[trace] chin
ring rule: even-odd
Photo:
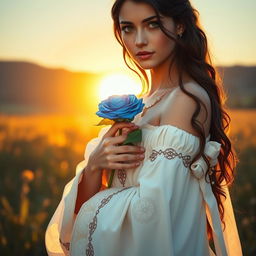
[[[145,70],[150,70],[154,69],[158,67],[158,65],[140,65],[141,68]]]
[[[148,62],[144,61],[146,62],[137,62],[137,63],[141,68],[146,70],[156,68],[158,65],[156,63]]]

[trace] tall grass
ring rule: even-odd
[[[46,255],[44,244],[44,233],[47,225],[61,197],[64,186],[74,175],[76,165],[82,160],[86,143],[98,133],[100,127],[94,127],[93,122],[84,117],[62,116],[2,116],[0,118],[0,169],[1,173],[0,186],[0,255],[31,255],[35,256]],[[256,162],[255,154],[256,150],[256,111],[248,110],[234,110],[229,112],[232,118],[232,122],[230,134],[238,154],[240,160],[237,170],[236,181],[231,191],[239,232],[245,255],[255,255],[256,251],[255,239],[256,235],[256,176],[255,172]]]

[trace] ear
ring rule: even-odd
[[[185,30],[185,26],[182,24],[177,24],[176,29],[176,34],[180,36],[181,37]]]

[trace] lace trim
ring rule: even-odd
[[[168,148],[163,151],[163,150],[156,151],[158,150],[153,150],[150,156],[149,157],[152,162],[159,156],[157,155],[159,155],[163,154],[164,156],[165,157],[170,160],[171,159],[175,159],[173,158],[177,157],[181,158],[185,167],[188,167],[190,163],[191,157],[190,155],[182,155],[182,153],[178,153],[175,149],[171,148]]]
[[[92,236],[95,231],[97,227],[97,216],[99,213],[101,208],[103,208],[110,200],[113,196],[125,190],[130,188],[131,187],[127,187],[123,189],[111,194],[106,198],[103,198],[101,201],[100,205],[99,205],[97,210],[94,216],[92,221],[90,222],[89,227],[89,234],[88,239],[89,241],[86,250],[86,256],[94,256],[94,248],[92,242]]]

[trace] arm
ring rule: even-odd
[[[76,215],[79,211],[83,203],[90,199],[93,196],[100,190],[102,183],[102,170],[93,170],[88,166],[86,166],[82,172],[81,175],[82,175],[81,180],[78,186],[78,189],[76,203],[74,212]]]
[[[128,153],[123,157],[128,157],[132,160],[137,161],[137,162],[125,163],[120,167],[120,163],[116,162],[118,157],[123,149],[119,149],[116,145],[120,144],[126,139],[127,133],[121,136],[115,136],[118,130],[125,128],[131,131],[138,128],[134,124],[126,123],[122,123],[120,122],[115,124],[110,128],[105,129],[105,132],[101,131],[99,135],[96,139],[90,141],[87,145],[85,153],[85,159],[84,163],[83,168],[76,168],[81,171],[80,175],[79,180],[77,187],[76,199],[74,213],[77,214],[84,202],[88,200],[101,190],[105,188],[104,179],[107,175],[103,175],[104,170],[109,169],[117,169],[130,168],[134,167],[138,161],[136,156],[132,153],[137,152],[138,154],[138,147],[133,146],[132,149],[130,147],[127,153],[131,152],[129,157]]]

